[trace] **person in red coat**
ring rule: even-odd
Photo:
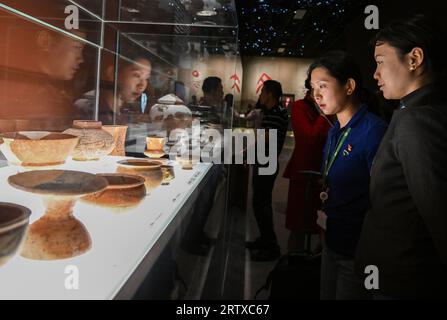
[[[291,158],[286,168],[283,177],[290,179],[289,186],[286,219],[286,227],[290,232],[288,243],[288,249],[289,253],[304,250],[305,234],[316,234],[320,233],[320,228],[316,223],[317,215],[317,211],[320,204],[319,195],[320,188],[316,185],[319,177],[316,173],[319,173],[321,169],[323,150],[331,124],[329,120],[322,114],[314,102],[310,85],[308,80],[306,80],[306,88],[308,90],[304,99],[299,100],[294,103],[291,110],[291,120],[295,141],[295,147]]]

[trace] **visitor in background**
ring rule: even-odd
[[[280,255],[280,250],[274,228],[273,219],[272,194],[274,185],[279,169],[278,164],[274,174],[268,175],[262,175],[259,170],[268,165],[262,165],[257,161],[253,168],[253,178],[252,182],[253,194],[253,208],[260,235],[255,241],[246,242],[246,246],[250,251],[252,261],[269,261],[276,260]],[[264,83],[259,99],[263,112],[263,116],[261,125],[261,129],[266,130],[265,150],[269,150],[269,137],[276,129],[276,135],[277,157],[281,153],[285,139],[288,125],[288,115],[287,110],[282,107],[279,102],[282,95],[282,85],[278,82],[273,80],[269,80]],[[274,160],[278,163],[277,159]]]
[[[293,153],[286,168],[283,176],[290,180],[289,185],[286,218],[286,227],[290,232],[288,243],[288,249],[289,253],[305,250],[305,239],[310,240],[309,234],[320,234],[321,228],[316,224],[317,214],[317,210],[320,204],[319,194],[321,190],[316,181],[320,178],[319,173],[321,166],[323,150],[327,137],[327,133],[331,126],[329,121],[315,103],[313,96],[309,77],[305,82],[305,87],[307,91],[304,98],[295,102],[291,107],[291,123],[294,134],[295,144]]]

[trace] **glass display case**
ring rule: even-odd
[[[0,298],[124,299],[155,298],[163,299],[219,297],[225,276],[226,235],[229,225],[227,209],[228,167],[218,155],[213,162],[200,157],[202,149],[214,143],[205,133],[207,129],[219,134],[232,127],[232,109],[239,103],[242,73],[237,46],[237,23],[234,0],[66,0],[8,1],[0,0],[0,160],[1,201],[25,206],[31,210],[28,232],[21,239],[23,243],[7,255],[4,235],[13,231],[11,225],[0,223],[0,263]],[[118,189],[111,197],[105,194]],[[144,186],[144,195],[137,196]],[[68,220],[76,226],[69,227]]]

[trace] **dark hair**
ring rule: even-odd
[[[310,73],[305,80],[304,87],[305,85],[305,89],[309,90],[313,89],[311,88],[310,77]]]
[[[212,77],[207,77],[204,81],[202,87],[202,91],[205,93],[210,93],[216,89],[221,83],[221,79],[219,77],[211,76]]]
[[[354,94],[361,102],[366,104],[370,110],[377,108],[377,98],[363,86],[363,78],[359,68],[353,56],[346,52],[342,51],[331,51],[316,59],[310,66],[308,70],[308,78],[310,82],[311,74],[316,68],[325,68],[329,73],[333,77],[337,80],[339,84],[344,85],[347,83],[348,79],[352,78],[356,84]]]
[[[231,107],[232,105],[233,107],[233,102],[234,98],[233,94],[229,93],[230,94],[226,94],[224,98],[224,99],[227,103],[227,106]]]
[[[313,71],[318,68],[323,68],[327,70],[331,76],[335,78],[340,85],[345,85],[350,77],[354,80],[356,84],[355,94],[359,95],[361,90],[358,90],[363,87],[363,79],[359,68],[357,64],[352,56],[346,52],[342,51],[332,51],[316,59],[310,66],[308,70],[308,78],[310,79]]]
[[[272,93],[273,97],[278,100],[280,99],[283,93],[281,84],[277,81],[273,80],[268,80],[264,82],[263,86],[264,90],[270,93]]]
[[[374,46],[386,43],[395,48],[396,48],[401,57],[410,52],[413,48],[418,47],[422,49],[424,53],[424,66],[426,71],[436,79],[445,75],[445,67],[444,57],[445,53],[443,49],[447,37],[444,29],[436,23],[434,19],[423,15],[416,15],[410,18],[396,20],[378,32],[371,41]]]

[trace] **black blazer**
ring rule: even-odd
[[[447,297],[447,114],[447,98],[438,85],[429,85],[410,94],[401,100],[401,108],[395,112],[377,153],[371,172],[370,194],[372,207],[366,216],[357,250],[356,268],[364,275],[366,265],[376,265],[379,270],[379,291],[383,294],[399,298]]]

